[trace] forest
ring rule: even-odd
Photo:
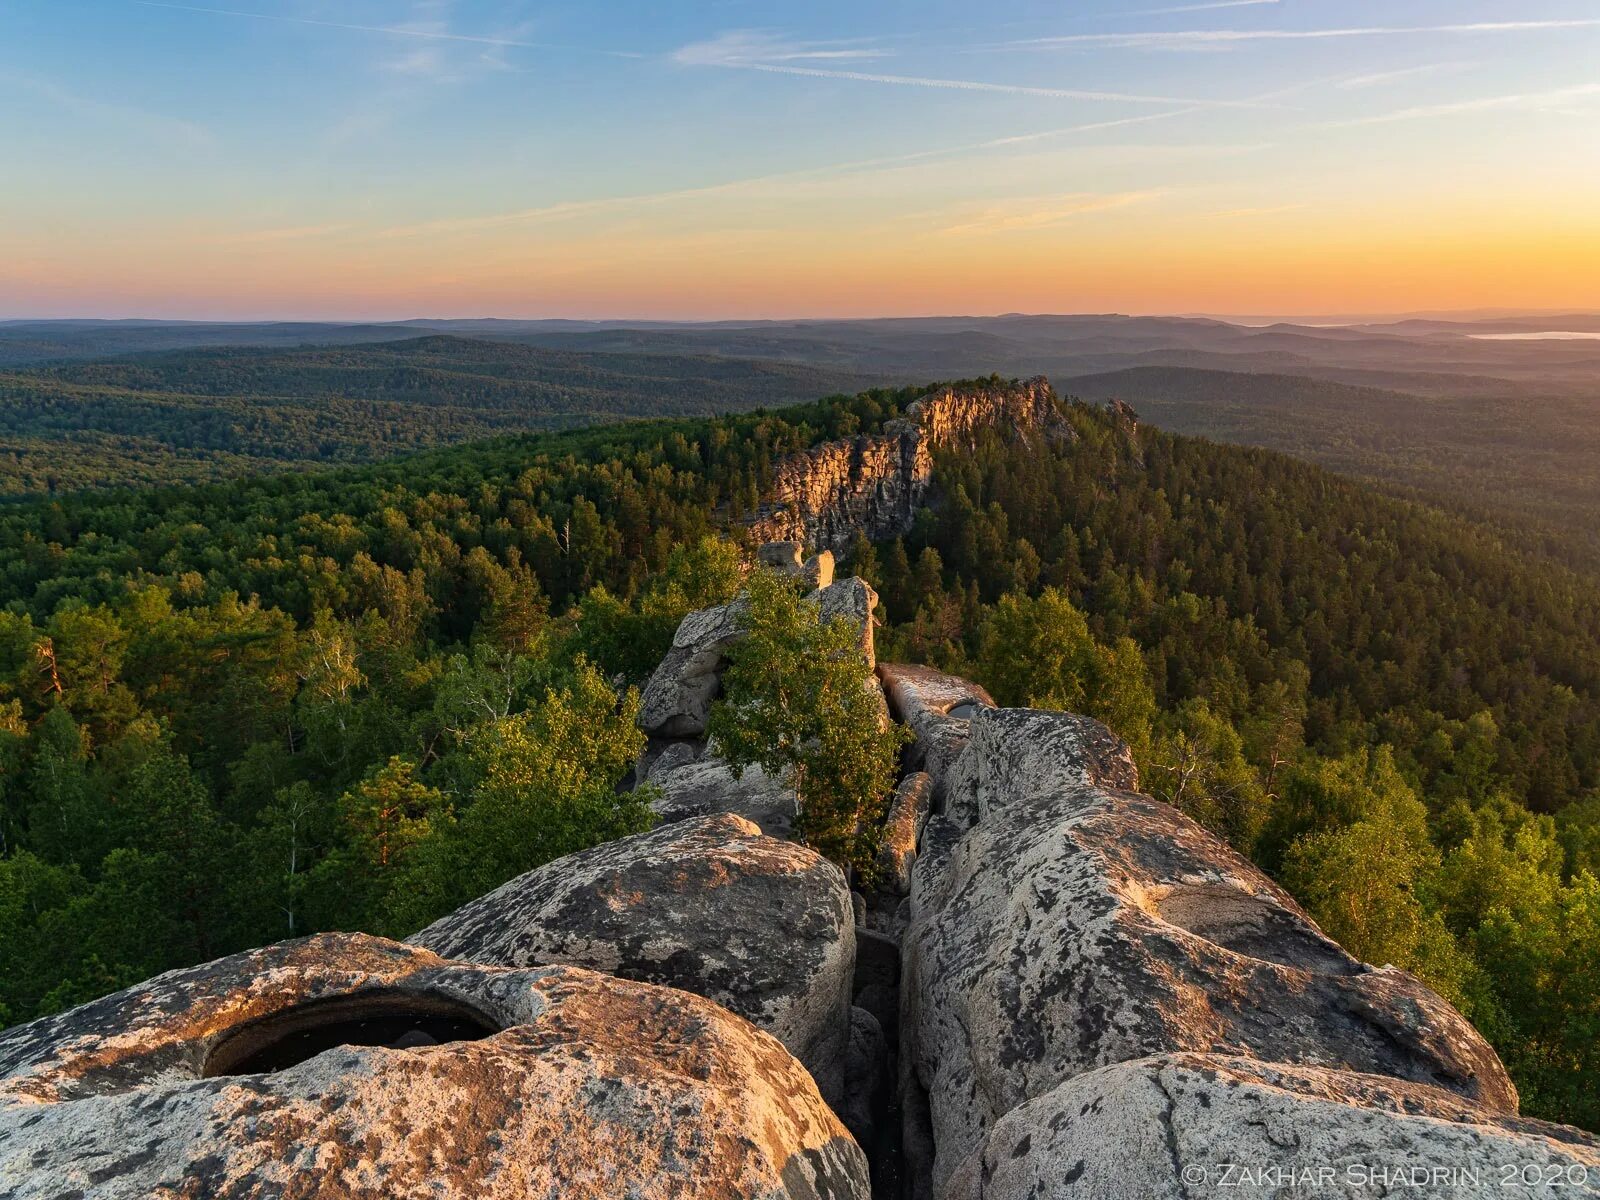
[[[559,351],[444,335],[433,335],[367,345],[195,348],[0,372],[0,498],[122,485],[207,482],[261,472],[373,461],[416,450],[527,430],[550,430],[627,417],[713,414],[788,403],[875,381],[860,373],[796,365],[716,358]]]
[[[756,510],[776,457],[827,439],[880,428],[921,391],[881,389],[789,408],[522,435],[376,465],[186,487],[81,493],[0,509],[0,1019],[10,1023],[59,1009],[179,964],[314,929],[357,928],[402,935],[512,874],[645,821],[640,794],[619,792],[639,748],[635,694],[686,611],[727,598],[740,586],[739,521]],[[938,458],[933,502],[903,539],[854,546],[848,563],[881,591],[880,657],[942,665],[986,684],[1001,702],[1069,708],[1101,717],[1133,744],[1146,790],[1181,807],[1274,873],[1354,954],[1414,969],[1466,1011],[1504,1055],[1531,1114],[1600,1127],[1600,995],[1600,625],[1592,575],[1463,517],[1375,490],[1282,455],[1174,435],[1085,404],[1065,403],[1073,441],[1028,448],[997,434]]]

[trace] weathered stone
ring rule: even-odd
[[[786,540],[765,543],[757,548],[757,560],[761,565],[790,574],[798,574],[801,568],[805,545],[798,541]]]
[[[904,419],[887,423],[881,434],[830,442],[783,459],[775,467],[770,503],[752,523],[753,537],[768,541],[790,539],[839,551],[847,549],[859,532],[874,542],[906,533],[927,496],[933,473],[933,449],[974,444],[980,430],[994,429],[1026,443],[1037,437],[1061,442],[1074,436],[1048,383],[1042,376],[1024,383],[933,391],[909,405]]]
[[[652,769],[648,781],[661,790],[650,806],[667,823],[721,813],[733,813],[753,821],[769,836],[784,838],[790,836],[797,814],[798,796],[792,786],[765,773],[759,766],[749,766],[736,778],[732,768],[717,754],[712,746],[699,758],[685,762],[679,758],[663,767],[659,762]]]
[[[859,577],[852,576],[837,581],[810,594],[807,599],[818,604],[821,620],[826,624],[841,616],[859,631],[859,644],[870,672],[875,666],[874,631],[875,619],[873,613],[879,599],[874,589]]]
[[[884,663],[878,666],[877,675],[884,688],[892,715],[916,735],[907,760],[930,777],[930,810],[943,813],[946,809],[945,792],[946,776],[959,758],[968,738],[970,718],[980,710],[994,707],[994,702],[985,689],[969,681],[922,666]],[[970,824],[975,814],[960,814],[964,824]]]
[[[834,582],[835,572],[835,557],[832,551],[824,550],[805,561],[799,568],[799,575],[814,590],[827,588]]]
[[[1565,1126],[1494,1114],[1443,1090],[1390,1078],[1216,1055],[1176,1054],[1109,1066],[1078,1076],[1005,1115],[942,1191],[941,1200],[1031,1200],[1042,1197],[1135,1200],[1229,1195],[1347,1197],[1411,1194],[1466,1200],[1501,1194],[1560,1196],[1600,1195],[1600,1138]]]
[[[877,1019],[869,1011],[853,1007],[850,1011],[850,1031],[845,1074],[845,1098],[839,1115],[859,1144],[866,1147],[875,1141],[880,1116],[887,1108],[888,1086],[888,1061],[885,1035]]]
[[[810,1069],[825,1097],[834,1102],[840,1091],[854,975],[855,933],[847,885],[842,872],[810,849],[764,836],[753,822],[726,814],[680,822],[572,854],[524,874],[419,932],[408,941],[450,958],[501,966],[565,963],[705,995],[774,1035]]]
[[[673,741],[663,745],[658,742],[647,750],[635,774],[645,782],[658,782],[677,769],[694,763],[699,757],[696,744],[688,741]]]
[[[445,961],[423,950],[360,935],[322,935],[175,971],[78,1008],[0,1033],[0,1193],[15,1200],[308,1197],[373,1200],[523,1200],[532,1196],[582,1200],[773,1197],[797,1200],[869,1196],[866,1160],[797,1062],[778,1041],[701,997],[570,968],[496,969]],[[456,1021],[466,1037],[403,1049],[408,1025]]]
[[[879,863],[883,873],[883,887],[901,896],[910,892],[912,867],[916,859],[918,841],[929,814],[931,804],[932,780],[926,772],[915,772],[905,777],[898,786],[885,822],[883,837],[879,853]]]
[[[1337,1066],[1445,1087],[1495,1112],[1515,1111],[1516,1094],[1493,1050],[1456,1011],[1405,971],[1361,965],[1323,935],[1290,897],[1241,857],[1171,807],[1119,789],[1134,784],[1127,749],[1095,721],[1028,710],[983,710],[972,719],[970,743],[951,775],[951,795],[981,818],[956,844],[929,848],[938,820],[930,821],[915,873],[912,916],[905,940],[902,1023],[903,1046],[929,1099],[938,1157],[933,1181],[940,1186],[1000,1116],[1077,1074],[1106,1064],[1179,1050],[1243,1053],[1267,1061]]]
[[[720,675],[728,649],[742,636],[748,602],[742,597],[730,603],[689,613],[680,623],[670,649],[642,691],[639,725],[649,736],[669,738],[697,737],[704,734],[711,707],[720,690]]]

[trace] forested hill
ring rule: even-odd
[[[0,497],[108,486],[211,481],[269,470],[372,461],[425,447],[453,444],[517,430],[553,429],[624,417],[706,415],[795,402],[836,390],[854,390],[875,380],[859,373],[800,365],[701,357],[574,352],[440,335],[365,345],[190,349],[0,373]]]
[[[1594,568],[1600,566],[1600,386],[1543,395],[1506,384],[1497,395],[1492,380],[1465,394],[1427,395],[1283,374],[1255,374],[1166,366],[1137,368],[1057,380],[1059,387],[1090,400],[1122,398],[1163,429],[1290,452],[1345,474],[1400,485],[1479,517],[1507,525],[1519,537],[1532,536]]]
[[[505,439],[325,474],[29,501],[0,515],[0,1005],[10,1021],[55,1009],[171,966],[318,927],[406,932],[504,876],[614,830],[601,818],[636,749],[629,700],[612,689],[654,667],[686,611],[727,598],[739,580],[731,548],[708,538],[756,510],[780,455],[884,425],[918,394],[880,391],[772,412],[630,424]],[[1469,1011],[1509,1060],[1532,1113],[1595,1124],[1600,955],[1600,639],[1593,580],[1455,516],[1375,491],[1284,455],[1175,436],[1081,404],[1064,406],[1075,438],[1027,447],[993,431],[938,453],[933,497],[905,538],[854,548],[852,567],[879,586],[886,618],[882,656],[949,667],[988,686],[999,699],[1101,715],[1134,745],[1146,787],[1204,821],[1281,877],[1356,954],[1417,969]]]

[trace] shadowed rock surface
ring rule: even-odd
[[[1325,936],[1288,895],[1232,850],[1171,807],[1129,792],[1137,782],[1126,746],[1092,719],[1028,710],[987,710],[972,718],[970,742],[949,776],[948,806],[977,820],[969,832],[930,821],[916,870],[912,917],[906,936],[902,1027],[909,1066],[928,1098],[937,1156],[931,1175],[936,1191],[1004,1113],[1097,1066],[1178,1050],[1245,1054],[1266,1061],[1336,1066],[1442,1087],[1497,1113],[1515,1112],[1517,1095],[1492,1049],[1454,1009],[1405,971],[1361,965]]]
[[[746,605],[742,597],[727,604],[689,613],[678,626],[671,648],[642,691],[639,727],[652,737],[675,738],[703,736],[713,700],[717,697],[727,649],[742,637]]]
[[[728,812],[752,821],[771,837],[788,838],[797,816],[798,796],[791,785],[766,774],[758,765],[747,766],[739,776],[711,747],[699,757],[685,759],[680,751],[664,755],[652,766],[648,781],[659,789],[659,795],[650,801],[652,809],[667,823]]]
[[[118,1200],[151,1197],[506,1198],[557,1196],[573,1200],[680,1197],[866,1200],[866,1160],[797,1062],[778,1041],[700,997],[568,967],[516,970],[449,962],[423,950],[360,935],[321,935],[166,974],[131,989],[0,1034],[0,1194],[20,1200],[73,1197]],[[495,1033],[477,1039],[418,1046],[338,1045],[269,1073],[205,1077],[212,1054],[276,1021],[314,1025],[329,1010],[345,1020],[380,999],[391,1017],[403,1007],[470,1009]]]
[[[875,666],[874,627],[875,623],[873,613],[878,601],[878,595],[872,587],[859,577],[849,576],[812,592],[806,599],[818,605],[822,622],[827,624],[838,618],[843,618],[859,631],[859,645],[870,672]]]
[[[566,963],[693,992],[713,1000],[777,1037],[811,1072],[826,1099],[836,1103],[841,1095],[855,963],[855,932],[848,887],[840,870],[808,848],[763,836],[756,825],[738,816],[721,815],[678,822],[559,859],[518,877],[407,939],[449,958],[503,966]]]
[[[1092,1200],[1150,1200],[1232,1194],[1330,1197],[1413,1194],[1464,1199],[1503,1194],[1591,1196],[1600,1194],[1600,1139],[1567,1126],[1493,1114],[1440,1089],[1379,1076],[1263,1063],[1221,1055],[1173,1054],[1110,1066],[1081,1075],[1008,1113],[952,1178],[943,1195],[949,1200],[1033,1200],[1040,1197]],[[1378,1173],[1404,1171],[1402,1181],[1379,1184]],[[1252,1181],[1266,1171],[1277,1183]]]

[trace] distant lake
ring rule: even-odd
[[[1472,334],[1467,336],[1480,340],[1600,340],[1600,332],[1556,331],[1538,332],[1498,333]]]

